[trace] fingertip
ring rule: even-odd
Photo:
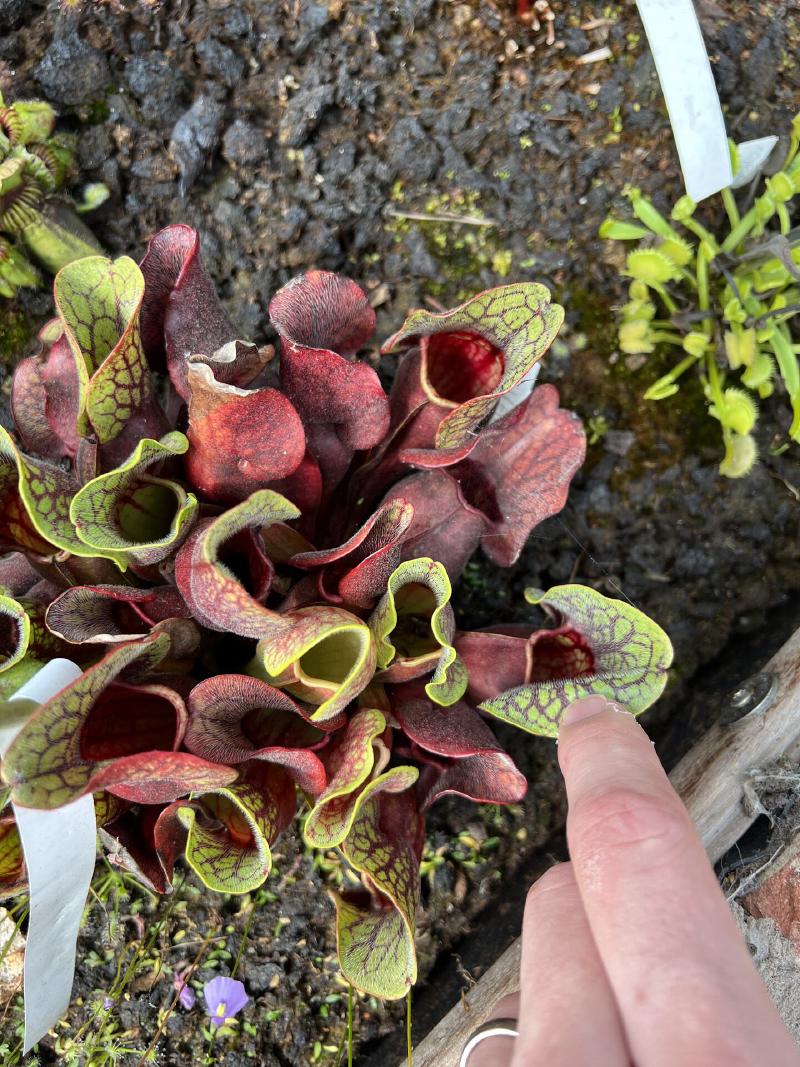
[[[619,704],[597,694],[593,694],[573,703],[565,712],[560,725],[558,737],[558,761],[567,783],[569,793],[570,781],[579,772],[591,781],[604,777],[613,751],[613,761],[621,758],[630,773],[638,764],[660,764],[650,739],[635,715]]]
[[[562,717],[559,728],[574,725],[580,722],[593,718],[605,712],[610,711],[626,715],[631,715],[623,706],[600,695],[594,694],[580,698],[567,708]]]
[[[609,709],[609,702],[603,697],[599,695],[589,695],[574,702],[566,709],[560,723],[560,727],[569,726],[596,716]]]

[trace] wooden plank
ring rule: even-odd
[[[771,703],[763,712],[748,715],[726,726],[717,722],[679,763],[671,774],[671,781],[684,801],[714,863],[741,837],[753,822],[757,814],[743,803],[745,789],[752,771],[772,764],[785,755],[792,757],[800,750],[800,630],[774,655],[765,668],[765,672],[774,675],[774,695]]]
[[[744,833],[758,814],[744,804],[745,788],[753,771],[773,764],[784,756],[800,759],[800,634],[799,630],[776,654],[763,670],[773,677],[770,702],[763,710],[748,714],[727,724],[716,723],[679,763],[670,776],[698,828],[712,863],[717,861]],[[512,944],[414,1050],[413,1067],[457,1067],[461,1051],[470,1033],[489,1018],[497,999],[518,989],[520,940],[516,939]],[[405,1058],[397,1067],[407,1067]]]

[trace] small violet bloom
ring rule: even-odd
[[[249,1001],[244,986],[240,981],[227,977],[219,976],[206,983],[203,990],[208,1012],[211,1017],[211,1025],[217,1027],[238,1014]]]
[[[103,1009],[107,1011],[111,1010],[114,1005],[114,1000],[110,997],[106,996],[103,1001]]]
[[[196,1001],[196,995],[193,989],[189,985],[185,983],[184,977],[176,972],[174,978],[174,985],[178,993],[178,999],[182,1007],[187,1010],[191,1010],[194,1006]]]

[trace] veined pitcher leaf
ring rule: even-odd
[[[306,427],[328,427],[348,450],[367,449],[379,443],[388,428],[389,403],[376,372],[368,365],[348,358],[368,341],[375,329],[375,314],[364,292],[350,279],[325,271],[312,271],[291,281],[275,294],[269,305],[270,319],[281,338],[281,386],[300,413]]]
[[[177,483],[148,474],[149,467],[186,452],[189,440],[181,433],[173,430],[159,441],[146,438],[140,441],[131,455],[122,465],[93,479],[77,492],[70,506],[70,516],[80,539],[98,554],[112,552],[142,564],[155,564],[172,553],[187,533],[197,514],[198,499]]]
[[[657,700],[666,685],[668,669],[672,661],[672,645],[663,630],[639,610],[624,601],[608,598],[588,587],[577,585],[555,586],[546,592],[530,589],[525,592],[527,602],[541,606],[556,620],[553,629],[537,631],[531,638],[531,680],[481,703],[481,710],[530,732],[556,738],[562,714],[571,703],[584,696],[596,694],[618,702],[634,715],[640,714]]]
[[[72,587],[53,600],[46,612],[46,624],[51,633],[72,644],[99,643],[115,643],[146,635],[157,623],[170,619],[190,617],[190,612],[179,592],[172,586],[139,589],[131,586],[87,585]]]
[[[0,817],[0,895],[11,895],[24,890],[27,885],[27,880],[21,842],[15,819],[12,814],[5,814]]]
[[[175,563],[175,578],[178,588],[200,624],[210,629],[256,638],[283,633],[291,629],[291,622],[285,617],[263,606],[242,583],[225,561],[226,548],[243,532],[252,531],[257,534],[262,528],[297,518],[299,510],[283,496],[270,490],[259,490],[238,505],[229,509],[217,518],[199,523],[179,551]]]
[[[563,509],[572,478],[583,462],[587,444],[580,420],[573,413],[559,407],[558,391],[551,385],[539,386],[522,402],[459,449],[407,449],[402,454],[403,461],[425,469],[449,466],[449,472],[458,482],[463,500],[485,516],[488,528],[481,538],[482,547],[492,561],[503,566],[510,566],[516,561],[531,532],[540,522]],[[436,508],[438,501],[434,498],[428,507]]]
[[[306,451],[306,438],[302,422],[291,402],[274,388],[248,390],[218,381],[209,366],[200,362],[189,362],[187,379],[190,392],[188,437],[191,445],[187,458],[187,474],[192,484],[212,500],[239,501],[265,485],[290,476],[300,466]]]
[[[421,377],[422,386],[430,401],[448,410],[439,424],[436,434],[436,447],[453,448],[467,443],[473,430],[490,414],[499,398],[517,385],[549,348],[563,322],[564,308],[550,302],[550,290],[537,283],[519,283],[489,290],[454,309],[440,313],[417,309],[408,316],[403,326],[382,348],[386,353],[404,341],[419,340],[422,352]]]
[[[22,660],[27,651],[31,635],[31,623],[27,612],[18,601],[4,594],[0,594],[0,672],[4,672]]]
[[[156,666],[170,651],[170,636],[165,632],[154,633],[136,642],[120,645],[35,711],[7,750],[2,766],[2,777],[11,788],[14,801],[26,807],[56,808],[88,792],[132,785],[120,795],[141,801],[148,795],[150,802],[169,801],[185,792],[231,782],[237,772],[176,751],[185,730],[185,708],[175,692],[166,698],[161,686],[141,686],[136,690],[117,684],[118,675],[135,665],[140,669]]]
[[[346,732],[335,739],[332,746],[323,753],[329,780],[328,786],[318,798],[305,823],[304,838],[309,846],[324,849],[336,847],[344,840],[362,804],[374,793],[386,790],[393,792],[402,791],[415,783],[419,773],[414,767],[397,767],[366,782],[372,772],[381,768],[382,761],[376,766],[375,743],[387,727],[385,717],[378,709],[363,709],[356,712],[348,722]]]
[[[309,748],[325,737],[322,731],[312,724],[310,714],[283,692],[254,677],[235,674],[222,674],[206,679],[194,687],[189,696],[189,721],[184,742],[186,748],[197,755],[214,762],[239,765],[256,759],[288,768],[299,788],[311,797],[319,795],[327,784],[326,770],[319,756]]]
[[[259,641],[255,658],[249,669],[252,674],[288,691],[299,699],[317,706],[311,717],[314,723],[324,723],[337,718],[344,709],[368,684],[374,672],[376,659],[375,648],[369,627],[356,616],[343,609],[329,605],[320,605],[289,612],[281,618],[290,626],[282,632]]]
[[[233,784],[205,793],[189,802],[178,801],[161,818],[176,817],[186,830],[185,855],[188,863],[207,887],[220,892],[239,894],[253,891],[263,884],[272,867],[271,845],[294,815],[295,803],[294,785],[290,776],[281,767],[255,763],[248,766],[244,775]]]
[[[400,560],[403,539],[414,515],[414,508],[403,499],[384,502],[357,531],[343,544],[335,548],[297,552],[288,559],[290,565],[307,570],[322,568],[318,583],[320,591],[328,600],[361,608],[370,608],[386,586],[386,582]]]
[[[452,644],[455,632],[455,618],[450,604],[451,584],[443,564],[424,557],[401,563],[389,578],[386,592],[370,617],[369,624],[375,638],[380,680],[387,682],[402,682],[433,672],[431,679],[426,683],[425,690],[431,699],[442,705],[451,705],[462,697],[468,684],[466,671]]]
[[[125,565],[125,556],[109,549],[99,549],[89,546],[80,539],[70,518],[70,508],[77,486],[70,474],[63,469],[22,454],[7,431],[0,426],[0,471],[7,486],[12,470],[16,466],[18,495],[33,530],[43,539],[44,543],[74,555],[84,557],[101,557],[112,560],[123,570]],[[31,535],[12,498],[8,500],[13,521],[20,534],[20,543],[30,542]]]
[[[383,793],[364,803],[341,849],[352,866],[367,878],[376,895],[367,902],[349,895],[336,895],[338,953],[343,976],[359,991],[385,999],[400,999],[416,981],[417,966],[414,942],[415,914],[419,899],[419,866],[421,822],[412,792],[397,794]]]
[[[139,335],[139,315],[144,292],[144,277],[133,259],[125,256],[113,261],[104,257],[91,255],[71,262],[59,271],[54,284],[56,306],[75,360],[79,381],[79,429],[84,436],[93,431],[101,443],[109,442],[119,435],[133,414],[145,408],[151,400],[152,390],[149,369]]]
[[[187,225],[175,224],[163,228],[151,238],[140,267],[146,283],[140,319],[143,348],[157,367],[163,366],[165,356],[170,378],[178,394],[185,400],[189,400],[187,377],[188,359],[195,354],[211,355],[236,338],[236,333],[221,304],[212,281],[202,264],[199,233]],[[236,385],[247,384],[235,380]]]
[[[392,714],[407,738],[421,750],[423,763],[418,790],[420,809],[424,811],[443,795],[454,793],[482,803],[506,804],[520,802],[527,790],[527,781],[494,736],[490,728],[475,709],[461,700],[447,708],[438,707],[426,697],[418,681],[391,688]],[[434,758],[426,762],[424,753],[430,753]]]

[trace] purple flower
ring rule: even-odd
[[[114,1001],[111,997],[106,996],[103,1001],[103,1008],[107,1011],[112,1009],[114,1005]]]
[[[196,995],[194,991],[191,987],[176,979],[175,985],[178,990],[178,999],[181,1005],[184,1009],[189,1010],[194,1007],[196,1000]]]
[[[211,1025],[216,1028],[239,1013],[249,1000],[244,987],[240,981],[227,977],[219,976],[206,983],[203,990],[208,1012],[211,1017]]]
[[[187,985],[182,985],[179,992],[179,1001],[183,1008],[189,1010],[194,1007],[196,1000],[196,995],[193,989]]]
[[[176,969],[173,973],[173,985],[178,994],[178,999],[183,1008],[190,1010],[194,1007],[196,1000],[196,995],[194,991],[187,983],[187,978],[193,968],[189,966],[180,969]]]

